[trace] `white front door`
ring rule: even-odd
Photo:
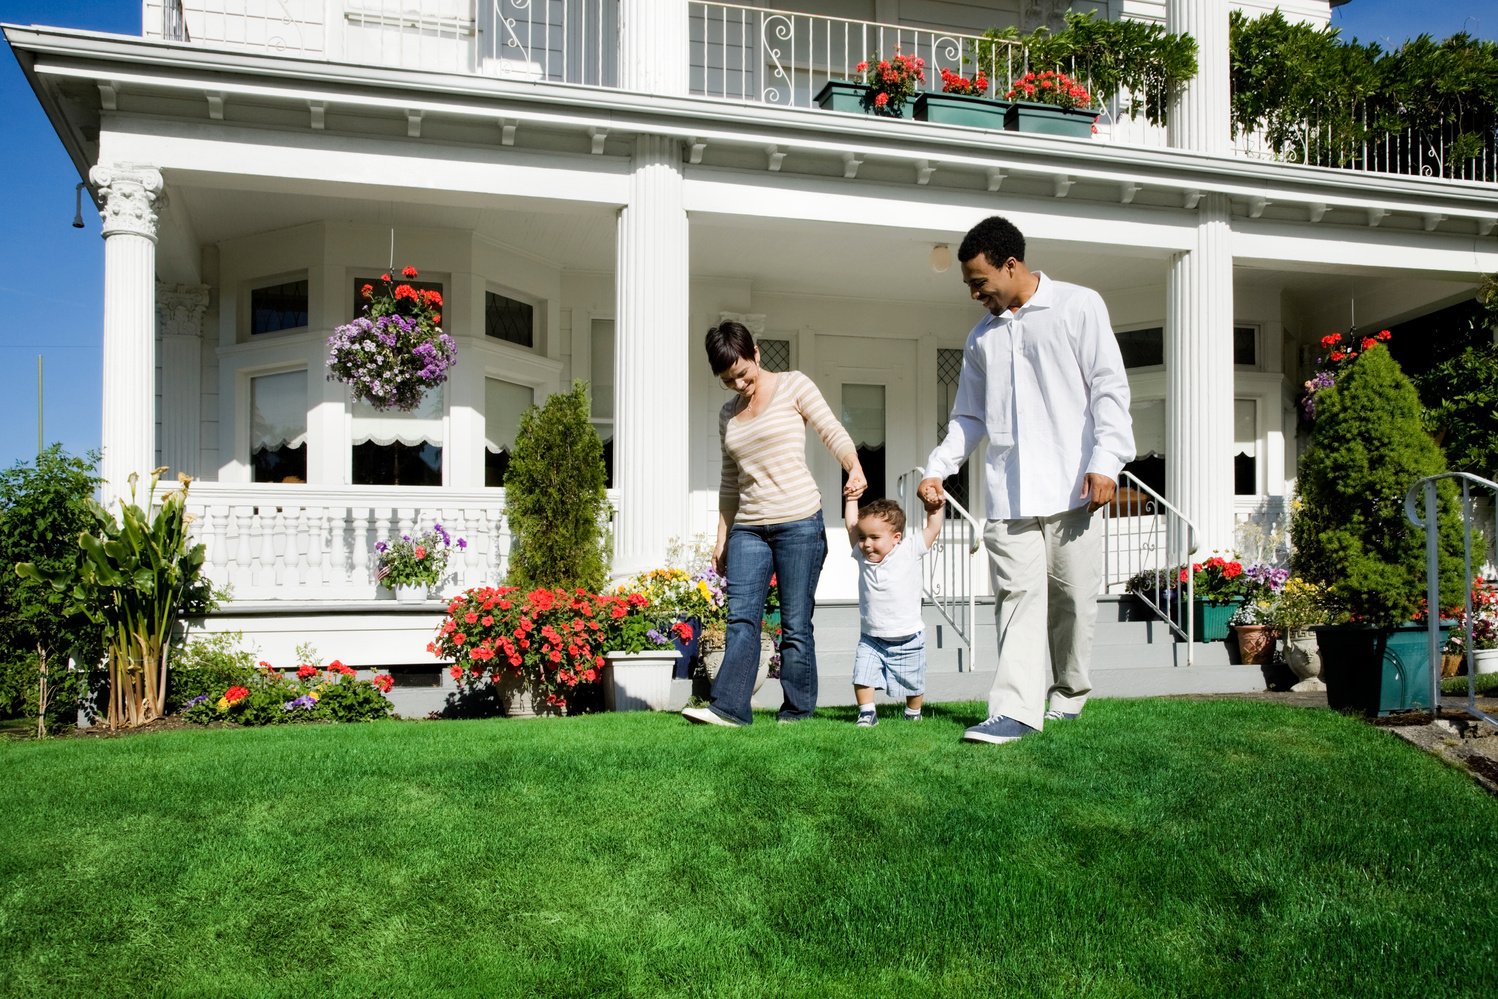
[[[869,486],[862,503],[878,497],[898,498],[896,488],[899,476],[915,467],[925,456],[917,454],[917,415],[916,411],[917,347],[915,340],[819,335],[816,340],[815,381],[834,412],[854,439]],[[828,530],[829,554],[818,590],[819,600],[857,600],[857,578],[842,515],[842,470],[817,440],[809,443],[811,466],[824,499],[824,517]]]

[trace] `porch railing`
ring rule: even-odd
[[[506,522],[502,495],[495,491],[432,490],[430,497],[414,496],[411,488],[379,487],[313,487],[297,484],[230,484],[196,481],[189,489],[187,509],[192,537],[206,546],[205,573],[216,587],[229,587],[231,602],[285,601],[313,605],[371,601],[383,596],[374,576],[375,542],[441,523],[456,538],[465,538],[466,548],[450,552],[448,572],[438,588],[445,594],[504,580],[511,538]]]
[[[925,60],[925,89],[940,91],[942,68],[970,76],[981,69],[988,80],[988,97],[1007,91],[1011,80],[1023,73],[1024,51],[1018,43],[938,30],[715,2],[689,2],[691,92],[702,96],[806,108],[814,106],[816,93],[830,80],[858,80],[858,63],[900,53]]]
[[[1185,643],[1185,665],[1193,665],[1194,625],[1192,610],[1194,587],[1189,573],[1183,587],[1170,575],[1182,564],[1188,564],[1197,546],[1197,530],[1185,516],[1151,488],[1128,472],[1121,472],[1116,498],[1104,509],[1104,563],[1102,593],[1132,592]],[[927,558],[925,596],[952,627],[967,649],[969,665],[973,660],[973,637],[976,621],[976,567],[982,544],[983,524],[948,495],[949,515],[938,545]],[[924,522],[924,509],[914,493],[924,471],[917,468],[899,477],[896,493],[911,524]]]
[[[976,629],[976,602],[975,569],[976,557],[982,545],[982,525],[948,494],[948,516],[934,548],[923,561],[924,596],[952,628],[967,654],[958,656],[958,672],[971,671],[974,667],[973,635]],[[924,472],[918,468],[901,475],[897,481],[897,498],[905,512],[909,529],[925,523],[925,508],[916,495],[916,488]]]
[[[1105,592],[1132,592],[1186,644],[1186,666],[1193,665],[1194,633],[1194,580],[1189,572],[1183,586],[1170,576],[1181,566],[1188,564],[1198,545],[1196,529],[1189,519],[1158,493],[1126,470],[1120,473],[1116,495],[1105,509],[1103,587]]]
[[[1476,705],[1475,666],[1471,626],[1473,615],[1471,586],[1466,582],[1474,579],[1473,542],[1474,528],[1488,546],[1498,539],[1498,483],[1469,473],[1450,472],[1420,480],[1405,495],[1405,508],[1408,522],[1425,531],[1427,564],[1427,607],[1440,607],[1439,531],[1434,528],[1438,518],[1431,513],[1438,510],[1438,484],[1443,480],[1453,480],[1460,485],[1460,507],[1463,518],[1464,649],[1467,662],[1467,695],[1465,711],[1494,725],[1498,720],[1480,710]],[[1430,665],[1430,703],[1438,713],[1441,702],[1441,655],[1440,614],[1428,614],[1428,661]],[[1493,511],[1493,519],[1480,526],[1475,523],[1474,500],[1484,499]],[[1487,550],[1481,553],[1483,563],[1491,563]]]
[[[608,87],[618,86],[619,0],[143,0],[144,33],[171,41],[347,63]]]

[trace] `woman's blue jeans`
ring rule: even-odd
[[[759,662],[761,624],[771,576],[776,575],[781,601],[781,682],[784,698],[779,719],[793,721],[809,717],[815,709],[818,689],[812,618],[815,592],[828,549],[821,512],[801,520],[769,525],[736,525],[731,528],[726,545],[728,613],[724,658],[712,689],[712,708],[720,715],[745,724],[752,723],[750,703]]]

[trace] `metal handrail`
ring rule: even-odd
[[[1465,472],[1448,472],[1422,479],[1413,485],[1406,494],[1404,503],[1407,519],[1413,525],[1426,531],[1427,627],[1432,711],[1439,717],[1441,672],[1439,595],[1440,591],[1438,508],[1437,484],[1445,478],[1460,481],[1463,523],[1464,649],[1467,660],[1467,712],[1492,724],[1498,724],[1498,720],[1479,710],[1475,700],[1475,662],[1471,631],[1472,613],[1472,596],[1470,582],[1474,577],[1472,563],[1472,486],[1476,485],[1486,489],[1498,500],[1498,482]],[[1498,502],[1495,502],[1494,534],[1489,537],[1498,537]],[[1423,500],[1424,517],[1417,499]]]
[[[1106,528],[1104,536],[1104,590],[1125,585],[1144,573],[1153,573],[1152,586],[1130,591],[1186,643],[1186,665],[1193,665],[1194,631],[1194,576],[1187,572],[1182,589],[1180,580],[1166,580],[1164,573],[1181,565],[1188,565],[1198,546],[1197,529],[1182,512],[1144,482],[1129,472],[1121,471],[1114,499],[1106,507],[1107,520],[1129,520],[1133,522],[1127,530]],[[1125,537],[1135,542],[1126,546],[1119,543]],[[1138,523],[1146,517],[1152,520],[1148,526]]]
[[[973,578],[973,557],[981,547],[982,525],[948,493],[947,504],[953,516],[949,518],[925,563],[923,575],[924,597],[929,600],[954,631],[967,651],[966,671],[973,670],[974,650],[973,635],[976,625],[976,596]],[[912,525],[924,522],[924,506],[917,497],[915,489],[925,472],[918,467],[901,475],[897,481],[897,496],[907,515],[907,522]],[[963,658],[959,655],[958,672],[964,672]],[[953,549],[966,549],[965,553]]]

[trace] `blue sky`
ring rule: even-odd
[[[34,456],[38,433],[37,356],[43,356],[44,379],[42,425],[47,442],[59,441],[74,454],[99,446],[100,432],[102,249],[97,212],[84,197],[85,229],[72,229],[74,185],[80,180],[15,61],[8,53],[0,56],[0,104],[9,109],[0,150],[0,177],[6,178],[8,236],[0,246],[0,295],[9,303],[0,332],[0,468]],[[1462,29],[1481,38],[1498,39],[1498,0],[1445,0],[1436,4],[1397,0],[1356,0],[1334,11],[1333,22],[1345,35],[1394,47],[1411,35],[1425,31],[1441,39]],[[137,0],[0,0],[0,22],[79,28],[132,35],[140,34],[142,4]]]

